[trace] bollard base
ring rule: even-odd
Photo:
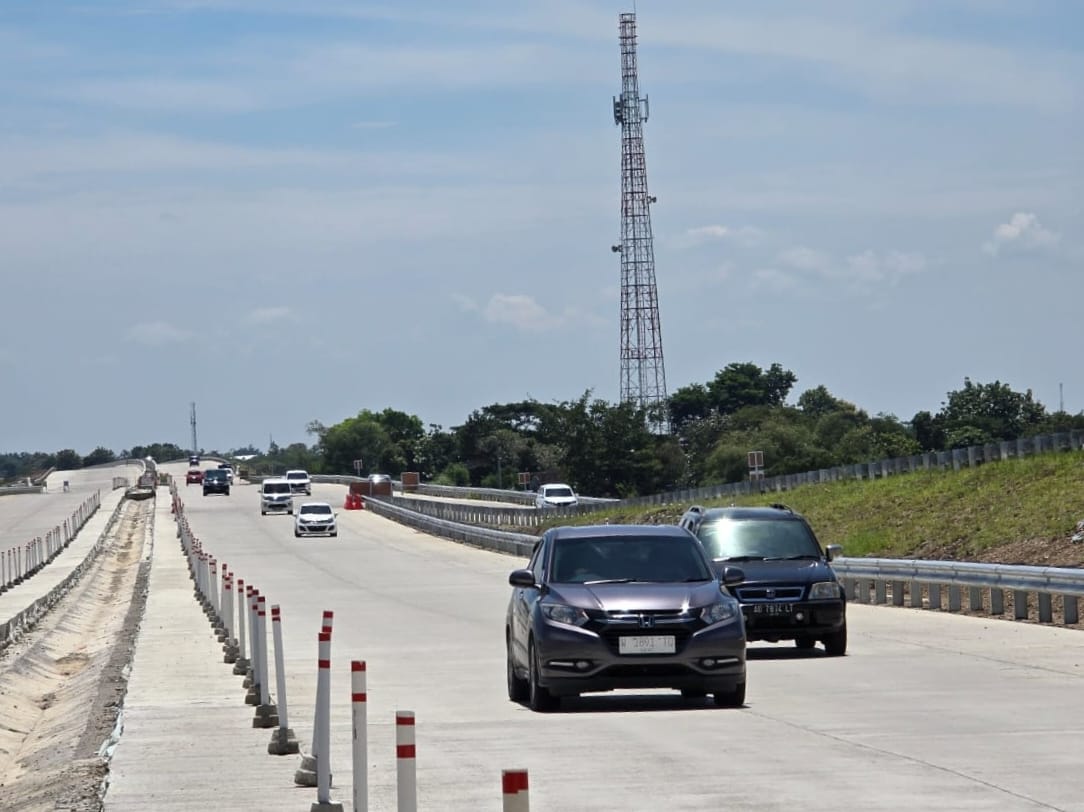
[[[235,675],[243,675],[247,674],[250,664],[247,658],[238,656],[234,664],[233,673]]]
[[[248,669],[246,674],[242,682],[242,687],[251,689],[254,685],[251,672],[251,669]]]
[[[310,812],[343,812],[344,808],[341,803],[333,802],[313,802],[310,807]]]
[[[309,754],[302,754],[302,759],[301,766],[295,771],[294,778],[294,783],[299,786],[310,787],[316,787],[318,783],[317,766],[317,757]],[[329,775],[329,783],[333,781],[333,775]]]
[[[277,712],[277,706],[273,704],[257,704],[252,724],[253,728],[264,728],[277,727],[279,723]]]
[[[286,755],[299,753],[299,744],[292,729],[279,727],[273,733],[270,741],[268,745],[268,753],[274,755]]]
[[[252,705],[260,705],[260,700],[261,698],[259,686],[255,685],[251,685],[245,697],[245,704]]]

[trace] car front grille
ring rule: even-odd
[[[676,653],[681,653],[693,633],[704,626],[697,613],[668,610],[664,611],[648,610],[640,612],[630,611],[608,612],[595,610],[588,612],[589,621],[586,627],[598,633],[612,653],[619,654],[620,638],[626,636],[659,635],[673,635],[675,640]]]
[[[791,602],[801,600],[805,589],[803,585],[793,586],[763,586],[738,587],[735,592],[740,602],[759,601],[776,601]]]

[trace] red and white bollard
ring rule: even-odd
[[[398,812],[416,812],[417,808],[415,722],[414,711],[396,711],[396,720],[397,787]]]
[[[236,675],[246,675],[250,663],[245,656],[246,650],[245,620],[246,614],[245,608],[246,604],[246,587],[244,579],[237,579],[237,649],[233,672]]]
[[[319,722],[319,733],[318,740],[319,756],[317,760],[317,801],[310,808],[310,812],[340,812],[343,805],[330,802],[331,773],[330,768],[330,683],[331,661],[331,634],[326,632],[321,632],[318,637],[318,684],[317,691],[318,699],[317,714]]]
[[[503,812],[529,812],[528,771],[524,769],[504,769],[502,774],[503,804],[502,808]]]
[[[318,765],[320,760],[319,753],[321,738],[321,727],[322,723],[321,708],[330,703],[330,695],[324,695],[318,671],[317,691],[314,711],[312,744],[309,753],[303,754],[300,766],[295,772],[294,783],[300,786],[318,786]],[[333,610],[324,610],[322,614],[322,627],[317,639],[322,641],[323,635],[327,636],[329,653],[333,619]]]
[[[269,686],[269,666],[268,659],[266,617],[266,600],[264,595],[257,595],[256,599],[257,615],[257,626],[259,637],[259,671],[254,673],[254,678],[258,680],[257,684],[259,701],[253,721],[253,727],[262,728],[272,727],[279,724],[276,705],[272,704]]]
[[[367,773],[367,682],[365,661],[355,661],[351,662],[351,683],[353,746],[353,812],[368,812]]]
[[[275,755],[285,755],[299,752],[299,746],[296,738],[288,723],[286,692],[286,683],[282,635],[281,613],[278,605],[271,606],[277,692],[276,702],[278,727],[274,733],[268,746],[268,753]]]

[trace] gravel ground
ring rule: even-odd
[[[0,661],[0,808],[6,812],[36,812],[40,810],[67,810],[71,812],[97,812],[102,809],[100,795],[108,767],[106,744],[117,725],[127,683],[127,672],[145,603],[149,561],[142,561],[144,546],[150,542],[155,500],[126,501],[122,516],[77,585],[46,615],[34,630],[4,651]]]

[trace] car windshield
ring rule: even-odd
[[[263,489],[264,493],[289,493],[289,485],[285,482],[276,482],[274,483],[264,483]]]
[[[304,479],[308,477],[307,472],[289,472],[286,474],[286,478],[291,479]]]
[[[570,497],[574,495],[570,487],[564,487],[546,488],[544,494],[547,497]]]
[[[821,557],[820,547],[804,522],[790,519],[721,519],[704,521],[697,534],[712,559],[741,559],[752,560],[763,559],[807,558]]]
[[[554,549],[551,581],[558,583],[646,582],[687,582],[711,580],[713,576],[693,538],[626,536],[605,537],[557,540]]]
[[[314,504],[312,505],[307,505],[303,507],[302,512],[309,514],[331,514],[332,512],[330,505],[324,504]]]

